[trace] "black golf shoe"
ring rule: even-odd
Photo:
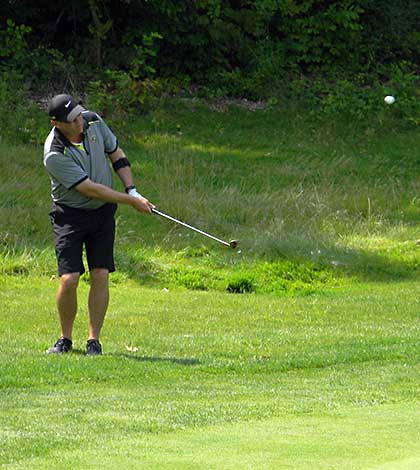
[[[91,339],[87,341],[86,351],[86,355],[90,356],[101,355],[102,353],[102,347],[99,341],[95,339]]]
[[[61,354],[70,352],[72,349],[72,341],[69,339],[62,336],[57,341],[53,346],[46,351],[47,354]]]

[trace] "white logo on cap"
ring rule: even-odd
[[[70,99],[66,105],[65,103],[65,108],[68,108],[71,103],[71,101]]]

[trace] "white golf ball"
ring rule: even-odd
[[[392,105],[395,101],[395,97],[393,96],[389,95],[384,98],[385,103],[390,105],[391,103]]]

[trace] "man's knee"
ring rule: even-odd
[[[77,289],[80,277],[80,273],[67,273],[69,274],[65,274],[61,275],[60,280],[60,284],[62,289],[70,290],[74,290]]]
[[[95,268],[90,271],[91,284],[100,285],[107,285],[109,276],[109,271],[106,269],[99,268]]]

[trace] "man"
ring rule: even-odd
[[[49,104],[48,111],[53,127],[45,142],[44,151],[44,164],[51,180],[53,205],[50,215],[54,233],[54,243],[56,252],[60,282],[56,299],[61,327],[61,335],[58,341],[46,352],[52,354],[68,353],[72,348],[72,329],[77,310],[77,289],[80,276],[85,270],[82,259],[84,245],[90,274],[90,287],[88,303],[89,319],[89,332],[86,350],[87,355],[102,355],[102,347],[99,341],[99,337],[107,309],[109,299],[108,276],[115,270],[113,252],[115,229],[114,215],[118,203],[126,204],[143,213],[150,213],[154,206],[136,191],[133,181],[129,162],[115,136],[100,116],[83,108],[69,95],[62,94],[54,97]],[[111,165],[124,185],[126,193],[119,192],[112,189],[112,176]]]

